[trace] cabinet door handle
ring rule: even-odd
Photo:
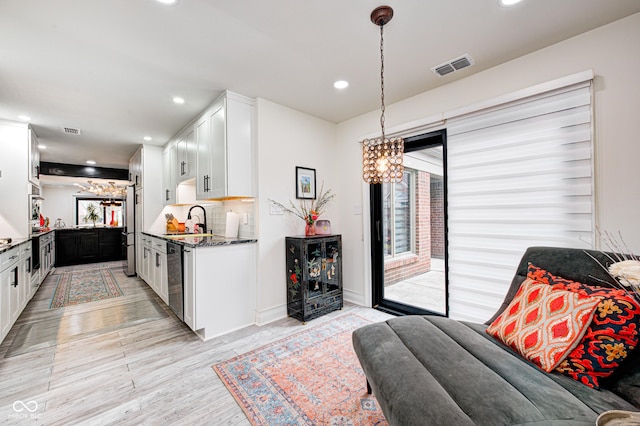
[[[27,273],[31,273],[31,258],[30,256],[27,260],[27,266],[26,271]]]
[[[156,267],[160,267],[160,259],[159,261],[160,256],[159,253],[156,253]]]
[[[169,189],[167,189],[165,190],[166,194],[165,199],[167,202],[169,199],[169,191],[170,193]]]
[[[14,287],[17,287],[18,285],[18,267],[16,266],[12,272],[14,276],[14,279],[12,284],[10,284]]]
[[[130,171],[129,176],[129,180],[131,183],[132,179],[132,174]]]

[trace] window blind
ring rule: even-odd
[[[448,216],[448,268],[450,317],[482,323],[490,318],[502,302],[523,252],[530,246],[592,247],[594,222],[591,85],[589,81],[449,120],[447,124]]]

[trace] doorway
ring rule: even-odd
[[[404,164],[405,168],[402,182],[370,186],[371,215],[373,307],[395,314],[427,314],[448,315],[447,279],[446,191],[446,129],[405,139]]]

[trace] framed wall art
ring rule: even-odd
[[[296,199],[316,199],[316,173],[315,169],[313,169],[296,166]]]

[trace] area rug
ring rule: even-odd
[[[253,425],[387,425],[386,420],[374,397],[366,393],[366,379],[353,349],[351,341],[352,331],[371,322],[354,314],[346,314],[325,323],[215,365],[213,368],[237,401]]]
[[[126,261],[119,260],[117,261],[113,261],[94,263],[87,264],[75,265],[56,267],[52,272],[52,274],[59,274],[67,272],[78,271],[83,271],[99,269],[119,269],[125,267]]]
[[[123,296],[124,294],[113,275],[110,269],[87,269],[89,270],[65,272],[60,273],[57,285],[50,303],[49,309],[54,309],[67,306],[97,301],[117,297]]]

